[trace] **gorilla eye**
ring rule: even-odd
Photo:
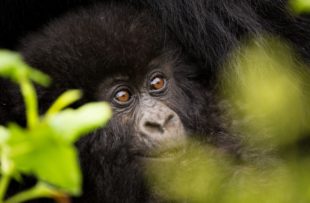
[[[131,93],[127,90],[121,90],[117,92],[116,93],[114,97],[114,101],[115,99],[117,103],[122,103],[120,104],[128,102],[131,98]]]
[[[150,82],[150,90],[154,91],[158,91],[163,89],[164,87],[165,89],[166,83],[166,79],[162,76],[156,76],[152,78]]]

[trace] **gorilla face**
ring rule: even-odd
[[[116,122],[118,126],[127,126],[126,129],[133,125],[132,142],[132,149],[137,155],[149,157],[158,156],[163,153],[180,147],[184,142],[186,137],[184,127],[179,116],[173,108],[179,103],[184,103],[184,93],[176,84],[172,68],[175,64],[158,60],[153,60],[145,69],[144,74],[138,73],[131,75],[114,75],[103,81],[100,85],[98,93],[99,99],[111,102],[114,112],[114,117],[112,122]],[[180,107],[178,110],[181,111]]]

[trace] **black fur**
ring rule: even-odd
[[[217,65],[213,59],[220,59],[222,55],[231,49],[231,45],[239,41],[244,35],[251,34],[256,34],[263,31],[270,32],[283,37],[294,44],[304,56],[309,57],[309,41],[308,37],[309,29],[309,18],[305,16],[294,16],[290,11],[287,0],[260,0],[256,1],[248,0],[206,0],[188,1],[184,0],[178,1],[170,1],[160,0],[156,1],[150,0],[114,0],[116,2],[126,2],[139,8],[147,7],[152,14],[158,16],[165,27],[173,32],[184,47],[196,58],[210,65],[209,68],[216,69]],[[1,16],[0,27],[2,31],[0,36],[0,47],[15,48],[19,41],[26,34],[39,28],[43,25],[59,16],[68,10],[98,2],[108,2],[113,0],[47,0],[43,2],[32,0],[3,0],[0,4],[0,10]]]

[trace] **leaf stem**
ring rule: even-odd
[[[38,108],[36,91],[31,83],[28,79],[24,78],[25,79],[21,79],[20,84],[21,91],[25,103],[26,111],[27,124],[30,129],[34,127],[38,121]]]
[[[60,194],[59,192],[55,191],[44,184],[40,183],[29,189],[24,191],[17,194],[5,201],[3,202],[6,203],[19,203],[34,199],[39,198],[43,198],[45,197],[50,198],[55,196],[59,196]]]
[[[0,202],[2,203],[8,187],[11,177],[9,174],[3,174],[2,178],[1,176],[0,185]]]
[[[46,116],[49,116],[57,113],[63,109],[64,108],[70,105],[80,99],[82,95],[81,91],[77,90],[68,90],[58,97],[57,99],[48,110],[46,114]]]

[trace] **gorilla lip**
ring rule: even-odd
[[[142,156],[138,156],[138,160],[139,159],[143,161],[169,161],[177,159],[181,157],[184,153],[184,152],[180,153],[168,153],[162,154],[159,156],[148,156],[144,155]]]
[[[142,160],[147,160],[152,161],[150,160],[166,161],[175,159],[181,157],[186,151],[186,145],[184,140],[183,142],[179,142],[178,145],[163,147],[165,148],[158,148],[154,150],[152,150],[147,153],[144,152],[142,153],[137,154],[137,157]]]

